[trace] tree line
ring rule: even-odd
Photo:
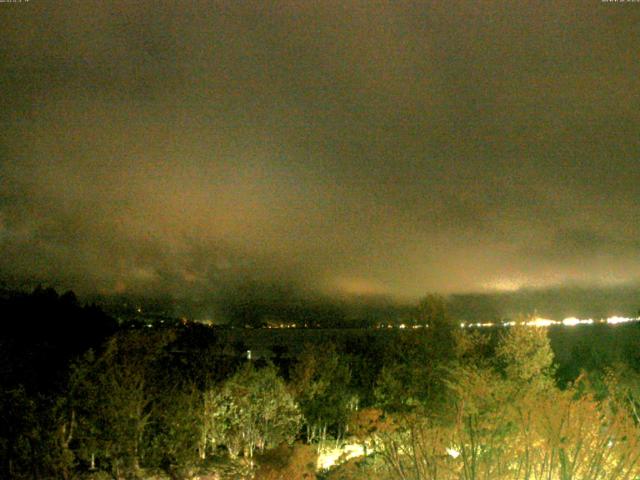
[[[2,300],[3,321],[0,349],[3,356],[0,387],[0,477],[20,479],[159,478],[184,479],[209,474],[222,478],[263,478],[267,453],[283,445],[339,445],[344,441],[363,443],[371,454],[326,472],[303,471],[324,478],[413,479],[631,479],[640,474],[639,415],[640,377],[634,355],[622,363],[590,360],[583,369],[558,368],[546,330],[520,326],[487,333],[462,331],[448,313],[446,303],[438,296],[426,297],[415,313],[431,327],[387,338],[369,335],[336,337],[333,341],[306,345],[295,358],[275,354],[271,361],[246,359],[244,346],[221,343],[215,330],[195,324],[153,329],[121,329],[97,308],[80,306],[73,294],[40,289],[30,294]]]

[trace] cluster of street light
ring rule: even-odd
[[[525,321],[482,322],[462,322],[458,325],[462,328],[482,328],[509,327],[521,324],[536,327],[547,327],[559,325],[569,326],[601,324],[616,325],[640,321],[640,317],[609,316],[611,317],[596,319],[589,318],[583,319],[575,317],[568,317],[561,320],[556,320],[540,317],[534,317]],[[404,329],[413,329],[428,328],[428,325],[412,324],[400,323],[402,324],[380,324],[375,327],[378,329],[391,329],[395,328]]]
[[[522,322],[510,321],[506,322],[464,323],[459,324],[463,328],[470,328],[468,327],[479,328],[494,327],[498,326],[507,327],[514,326],[518,324],[522,324],[535,327],[548,327],[558,325],[568,326],[585,325],[602,324],[615,325],[640,321],[640,317],[609,316],[610,317],[593,320],[592,318],[582,319],[575,317],[568,317],[562,320],[556,320],[539,317],[535,317],[529,320]]]

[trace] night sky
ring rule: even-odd
[[[291,286],[309,292],[388,295],[410,299],[431,291],[447,293],[575,283],[602,285],[623,284],[640,280],[640,2],[611,3],[598,0],[493,2],[487,1],[161,1],[34,1],[0,4],[0,272],[7,281],[33,279],[71,287],[81,292],[160,292],[178,295],[220,290],[249,282]]]

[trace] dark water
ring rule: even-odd
[[[613,325],[600,324],[596,325],[560,326],[548,327],[548,333],[557,363],[561,365],[577,361],[591,362],[600,361],[609,363],[640,358],[640,323]],[[363,329],[226,329],[218,331],[222,342],[241,342],[257,356],[271,356],[274,348],[284,350],[287,356],[295,356],[304,350],[305,346],[311,344],[323,344],[329,341],[347,347],[351,344],[391,342],[400,337],[420,334],[413,330]],[[480,330],[494,337],[500,336],[502,328]]]

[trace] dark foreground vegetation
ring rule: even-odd
[[[440,298],[430,297],[415,311],[431,328],[384,336],[379,332],[344,333],[330,340],[293,349],[290,345],[273,345],[268,359],[248,360],[242,339],[231,342],[217,330],[197,324],[134,328],[120,326],[97,308],[80,306],[73,294],[37,289],[33,294],[5,296],[0,305],[0,479],[130,479],[139,478],[282,479],[467,479],[568,479],[611,480],[640,478],[640,373],[637,325],[592,327],[591,334],[553,331],[556,356],[546,330],[520,326],[485,333],[457,329]],[[344,444],[359,445],[362,455],[348,461],[336,457],[328,470],[317,469],[318,454]],[[614,332],[624,340],[614,349],[600,348],[599,339]]]

